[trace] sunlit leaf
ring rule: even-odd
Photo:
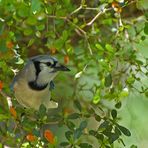
[[[110,44],[106,44],[105,47],[109,52],[113,52],[114,49],[113,48]]]
[[[31,3],[31,8],[32,12],[37,12],[41,10],[41,4],[42,4],[40,0],[32,0]]]

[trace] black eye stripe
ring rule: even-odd
[[[49,62],[46,63],[47,66],[51,66],[51,63]]]
[[[36,71],[36,75],[37,77],[41,70],[40,67],[40,62],[38,61],[33,61]]]
[[[54,61],[54,63],[50,66],[53,68],[56,66],[57,62],[58,61]]]

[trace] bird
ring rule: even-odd
[[[11,86],[12,91],[13,89],[14,95],[19,104],[26,108],[30,108],[35,110],[39,110],[41,104],[43,104],[47,109],[52,108],[56,108],[58,107],[58,103],[51,100],[50,101],[51,95],[51,88],[53,88],[54,87],[53,82],[54,79],[60,71],[70,71],[70,69],[63,65],[59,63],[57,59],[56,58],[49,55],[36,55],[38,56],[31,57],[22,69],[22,70],[19,71],[13,79]]]

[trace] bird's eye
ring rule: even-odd
[[[46,63],[47,66],[51,66],[51,63],[49,62]]]

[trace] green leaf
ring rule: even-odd
[[[126,128],[120,125],[118,125],[118,127],[124,135],[128,136],[132,136],[131,135],[130,131]]]
[[[99,115],[95,114],[95,117],[96,121],[100,122],[101,121],[101,117]]]
[[[28,47],[32,45],[35,41],[35,39],[33,37],[31,40],[30,38],[28,45],[27,44]]]
[[[65,29],[62,34],[62,40],[65,41],[66,41],[68,37],[68,33]]]
[[[145,25],[144,29],[144,33],[148,35],[148,22],[146,22]]]
[[[87,121],[85,120],[86,121],[82,121],[80,124],[79,128],[82,130],[84,130],[87,126]]]
[[[37,12],[41,10],[41,4],[42,4],[40,0],[32,0],[31,3],[31,11],[33,12]]]
[[[87,143],[82,143],[78,146],[81,148],[92,148],[92,145],[91,145]]]
[[[119,135],[115,133],[111,133],[110,138],[109,136],[109,140],[110,144],[111,144],[119,138]]]
[[[74,132],[74,138],[75,140],[80,138],[80,137],[82,134],[82,130],[79,128],[77,128]]]
[[[67,127],[72,130],[74,130],[75,126],[75,124],[73,122],[69,121],[67,121]]]
[[[33,26],[37,24],[37,18],[36,20],[35,16],[31,16],[29,17],[28,17],[26,21],[28,22],[26,23]]]
[[[38,137],[42,135],[41,134],[39,130],[34,129],[32,132],[32,134]]]
[[[113,52],[114,49],[113,48],[110,44],[106,44],[105,47],[105,48],[108,50],[106,51]]]
[[[135,78],[131,76],[129,78],[128,76],[127,83],[129,84],[133,84],[135,82]]]
[[[139,148],[135,145],[131,145],[130,148]]]
[[[44,24],[40,24],[42,25],[38,25],[37,28],[36,26],[37,30],[41,31],[45,29],[45,25]]]
[[[119,102],[115,104],[115,106],[117,109],[121,108],[122,105],[121,102]]]
[[[101,98],[100,95],[100,89],[97,89],[97,90],[94,97],[93,98],[93,103],[95,104],[99,103]]]
[[[64,147],[69,145],[69,143],[67,142],[66,142],[59,143],[61,144],[59,145]]]
[[[5,114],[0,114],[0,120],[10,119],[9,118],[9,116]]]
[[[93,98],[93,103],[95,104],[99,103],[100,99],[100,96],[99,95],[95,95]]]
[[[97,133],[96,138],[102,142],[104,138],[103,134],[101,134]]]
[[[146,91],[145,94],[146,97],[148,97],[148,91]]]
[[[23,32],[24,34],[24,35],[28,36],[32,34],[33,32],[34,31],[30,28],[26,28],[26,30],[25,28]]]
[[[96,46],[98,50],[103,51],[104,51],[104,49],[101,45],[97,43],[97,44],[94,45]]]
[[[45,114],[46,116],[46,108],[42,103],[39,108],[39,113],[40,117],[44,117]]]
[[[94,136],[98,133],[96,131],[92,130],[90,130],[89,133],[90,135]]]
[[[6,40],[4,39],[0,39],[0,51],[4,52],[7,51],[6,42]]]
[[[111,74],[108,74],[105,78],[105,85],[106,87],[110,87],[112,83],[112,78]]]
[[[118,127],[115,127],[115,133],[120,136],[121,134],[120,129],[119,131]]]
[[[112,117],[114,120],[117,116],[117,111],[113,109],[111,112]]]
[[[78,100],[74,100],[74,104],[77,109],[81,112],[82,108],[80,102]]]
[[[121,97],[127,97],[129,94],[129,92],[127,88],[125,88],[120,92],[119,97],[123,98]]]
[[[74,114],[70,114],[68,117],[68,119],[76,119],[81,117],[82,116],[78,113],[72,113]]]
[[[66,133],[65,131],[65,137],[66,137],[69,142],[73,133],[71,131],[67,131]]]
[[[99,129],[105,129],[109,126],[109,122],[108,121],[104,121],[104,122],[100,124]]]
[[[22,2],[18,8],[17,12],[19,16],[23,18],[29,16],[29,8],[26,4]]]

